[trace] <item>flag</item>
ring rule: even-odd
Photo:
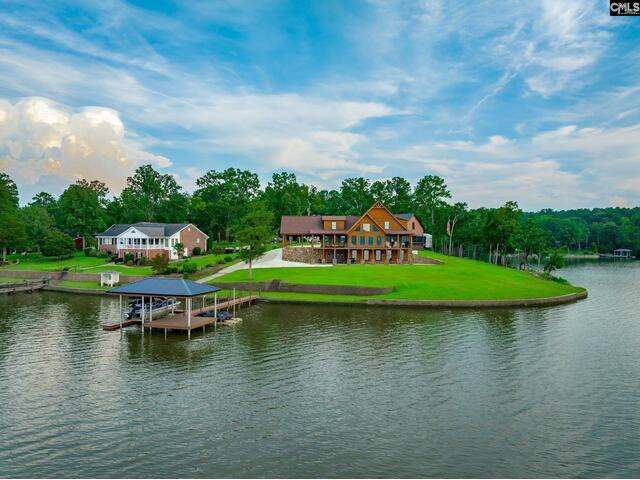
[[[446,231],[448,236],[451,236],[451,225],[450,220],[449,218],[447,222]]]

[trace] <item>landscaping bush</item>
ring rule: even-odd
[[[132,260],[127,260],[126,263],[127,266],[132,266],[134,265],[134,261]]]
[[[96,252],[94,248],[92,247],[86,247],[88,248],[84,248],[84,253],[85,257],[91,257],[96,256]]]
[[[130,261],[133,262],[134,260],[134,258],[133,254],[129,253],[125,253],[124,258],[125,263],[127,263],[127,265]]]
[[[143,256],[136,260],[136,265],[141,266],[147,266],[150,264],[150,260],[147,257]]]
[[[193,273],[197,271],[198,269],[196,264],[192,262],[185,262],[181,265],[181,269],[182,273],[187,274]]]
[[[231,256],[228,255],[224,257],[224,261],[225,263],[229,263],[233,261],[234,258]]]
[[[193,256],[197,256],[201,255],[201,248],[196,246],[196,247],[193,248],[192,253]]]
[[[216,265],[215,264],[207,263],[205,266],[205,268],[212,268]]]
[[[172,265],[168,265],[164,273],[167,274],[173,274],[178,273],[179,268],[178,267],[177,265],[173,264]]]
[[[124,262],[124,258],[115,256],[112,259],[113,263],[118,264],[118,263],[122,263]]]
[[[157,274],[167,273],[167,268],[169,264],[169,259],[167,255],[163,254],[164,255],[157,255],[152,258],[151,263],[152,264],[151,268],[154,273]]]
[[[224,253],[224,245],[218,244],[212,245],[211,252],[215,254],[219,254]]]

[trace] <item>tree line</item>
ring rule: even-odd
[[[443,178],[427,174],[413,185],[403,177],[372,181],[361,177],[345,178],[338,188],[329,190],[299,182],[292,172],[276,172],[263,189],[256,173],[235,168],[209,171],[196,181],[197,189],[188,195],[172,175],[160,173],[148,164],[136,169],[119,196],[110,197],[107,186],[98,180],[80,180],[68,186],[58,198],[46,192],[39,193],[25,206],[19,207],[17,186],[7,174],[0,174],[0,245],[4,253],[15,250],[42,251],[45,243],[60,239],[60,235],[85,237],[89,245],[94,241],[92,235],[115,223],[156,222],[178,223],[192,222],[217,242],[236,240],[238,236],[247,235],[242,223],[243,218],[254,211],[267,212],[275,236],[282,215],[361,215],[376,201],[381,201],[394,213],[415,213],[421,220],[427,233],[432,234],[434,247],[447,253],[461,246],[467,250],[478,249],[492,254],[517,252],[538,253],[557,248],[610,252],[615,248],[630,248],[637,254],[640,250],[640,208],[604,208],[555,211],[523,212],[514,200],[496,208],[468,208],[466,203],[450,201],[452,195]]]

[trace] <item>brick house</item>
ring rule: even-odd
[[[133,254],[135,258],[143,257],[152,258],[156,256],[165,254],[172,260],[179,259],[174,248],[177,243],[182,243],[184,247],[184,255],[188,256],[192,255],[193,249],[199,247],[203,252],[207,250],[207,242],[208,236],[192,224],[188,223],[178,224],[140,222],[133,224],[115,224],[102,233],[96,235],[99,250],[122,257],[127,253]]]

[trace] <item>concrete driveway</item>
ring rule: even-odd
[[[261,257],[253,262],[253,269],[266,268],[308,267],[313,268],[320,267],[332,267],[332,264],[312,264],[297,262],[286,261],[282,259],[282,248],[278,248],[267,252]],[[248,263],[240,262],[225,268],[214,274],[198,280],[199,283],[205,283],[214,279],[235,271],[244,269],[248,269]]]

